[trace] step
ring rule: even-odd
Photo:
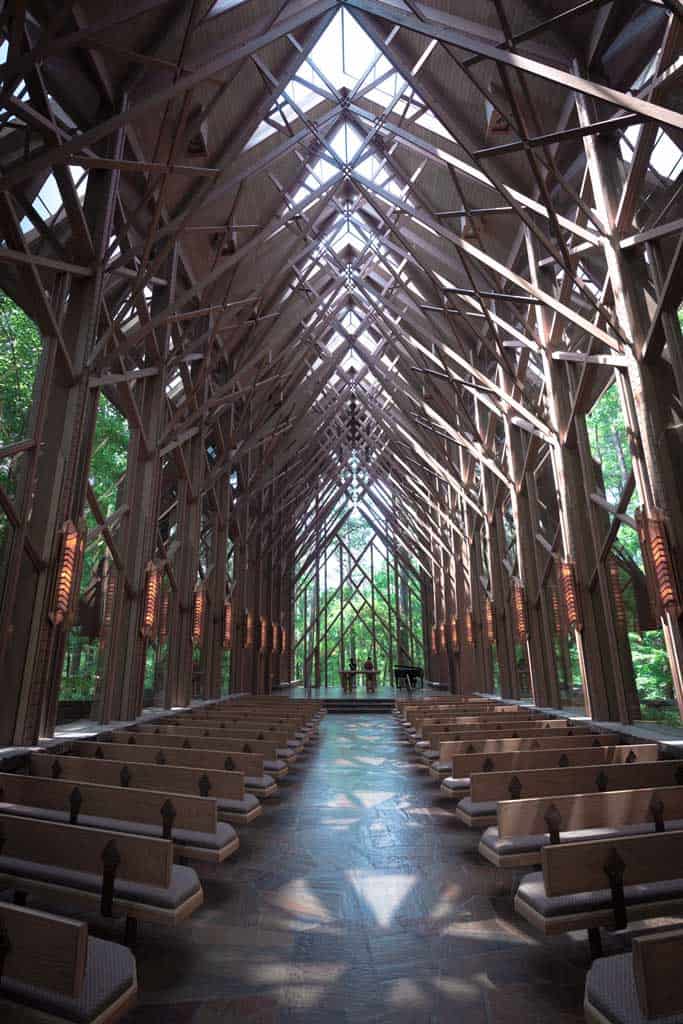
[[[325,698],[323,702],[328,712],[333,713],[365,713],[386,714],[390,713],[394,706],[394,699],[370,698],[366,699],[360,698],[344,697],[346,698]]]

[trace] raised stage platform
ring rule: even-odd
[[[417,700],[427,696],[433,696],[438,690],[428,684],[410,693],[406,690],[387,686],[380,686],[375,693],[367,693],[364,687],[359,687],[352,693],[345,693],[339,683],[328,687],[308,688],[302,685],[297,685],[278,691],[294,700],[301,699],[320,700],[330,712],[348,713],[357,712],[388,713],[393,706],[396,698],[409,696]]]

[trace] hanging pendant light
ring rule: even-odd
[[[117,586],[117,576],[115,566],[110,562],[105,579],[105,592],[102,625],[102,632],[101,643],[106,644],[112,629],[113,623],[115,602]]]
[[[652,584],[661,614],[672,610],[675,615],[680,609],[680,599],[677,575],[667,531],[665,514],[659,508],[646,511],[641,509],[636,514],[639,537],[647,574]]]
[[[193,598],[192,627],[192,642],[197,647],[201,646],[203,635],[205,604],[205,592],[202,585],[194,591]]]
[[[226,601],[224,604],[223,617],[223,641],[222,645],[224,650],[231,650],[232,632],[232,605],[230,601]]]
[[[276,622],[272,622],[272,649],[273,653],[278,653],[279,637],[279,624]]]
[[[475,641],[474,632],[474,623],[472,609],[467,609],[465,613],[465,641],[468,646],[474,646]]]
[[[441,621],[439,625],[438,631],[439,639],[439,649],[440,653],[446,653],[446,625],[445,621]]]
[[[485,615],[486,637],[489,644],[493,645],[496,641],[496,634],[494,608],[493,601],[487,596],[485,603]]]
[[[431,654],[438,654],[437,647],[437,628],[435,624],[431,628]]]
[[[563,627],[562,610],[560,604],[560,599],[557,585],[551,585],[550,590],[550,594],[554,629],[556,636],[561,636],[563,632]]]
[[[59,625],[69,616],[73,609],[84,545],[84,537],[71,520],[67,520],[63,525],[54,605],[50,617],[53,624]]]
[[[456,616],[451,616],[450,623],[450,644],[453,651],[455,652],[459,652],[459,643],[458,622]]]
[[[528,624],[526,602],[525,588],[521,582],[515,581],[512,587],[512,596],[514,615],[514,621],[515,635],[517,642],[524,644],[528,639]]]
[[[159,567],[150,561],[146,567],[141,635],[150,641],[156,634],[159,605],[159,599],[161,579],[161,573]]]
[[[159,614],[159,625],[158,634],[161,642],[165,642],[168,636],[170,598],[170,594],[168,590],[163,590],[161,596]]]
[[[245,648],[249,648],[255,646],[255,615],[253,611],[247,610],[246,615],[246,620],[245,639],[244,644]]]
[[[267,648],[269,625],[268,617],[264,615],[260,617],[260,628],[259,649],[263,651]]]
[[[569,561],[561,561],[559,567],[560,584],[566,621],[571,629],[581,631],[583,627],[575,567],[574,563]]]
[[[611,592],[614,606],[615,620],[617,624],[621,629],[625,629],[627,624],[626,610],[623,593],[620,580],[618,563],[615,558],[609,557],[607,564]]]

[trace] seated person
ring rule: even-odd
[[[369,654],[363,666],[365,672],[366,680],[366,684],[368,692],[374,692],[376,689],[376,674],[373,662]]]

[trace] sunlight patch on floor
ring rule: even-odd
[[[383,928],[388,928],[405,898],[415,885],[417,881],[416,875],[408,875],[386,874],[378,872],[369,872],[358,870],[351,870],[346,873],[358,895],[362,898],[373,913],[377,924]]]

